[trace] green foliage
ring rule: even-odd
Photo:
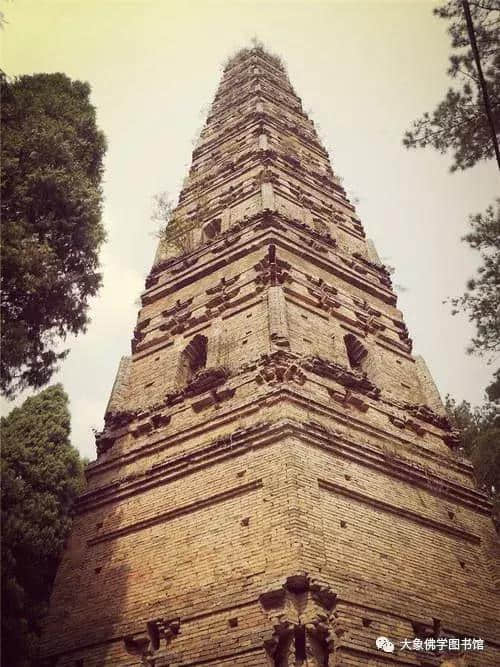
[[[486,388],[486,392],[488,397],[490,401],[495,402],[500,402],[500,367],[494,374],[494,379],[492,383]]]
[[[462,311],[467,313],[470,321],[476,325],[476,333],[471,342],[469,353],[488,356],[492,358],[500,351],[500,199],[497,199],[495,207],[491,206],[483,213],[470,216],[471,231],[463,238],[472,248],[480,252],[481,263],[476,276],[468,281],[466,291],[461,298],[450,299],[454,309],[452,315]],[[494,376],[498,379],[486,389],[491,400],[497,400],[500,396],[498,370]]]
[[[446,409],[451,421],[461,433],[461,450],[473,463],[477,480],[482,487],[491,495],[494,505],[495,514],[500,518],[500,413],[497,405],[490,403],[474,408],[466,401],[459,403],[447,395],[446,400]]]
[[[171,250],[177,254],[183,254],[191,251],[194,247],[194,237],[193,232],[200,225],[198,217],[196,220],[189,220],[176,212],[175,207],[166,192],[162,192],[154,196],[154,204],[151,219],[159,224],[159,228],[157,234],[161,241],[164,248],[167,252]],[[201,216],[201,208],[199,212]]]
[[[66,356],[67,350],[56,349],[68,333],[76,334],[85,330],[88,320],[88,299],[97,293],[101,283],[98,267],[98,251],[105,237],[101,219],[103,157],[106,149],[105,138],[96,125],[95,109],[89,102],[89,84],[71,80],[62,73],[24,76],[9,81],[2,73],[1,82],[2,104],[2,212],[3,230],[2,258],[3,266],[1,308],[2,328],[1,390],[9,396],[28,386],[37,388],[49,381],[60,359]]]
[[[267,59],[278,69],[279,69],[286,74],[286,68],[284,63],[280,56],[271,53],[266,50],[262,41],[254,36],[251,40],[251,47],[241,49],[231,56],[227,58],[226,62],[224,64],[224,69],[228,68],[232,65],[251,54],[252,51],[260,54]]]
[[[450,171],[463,170],[473,166],[478,162],[495,156],[490,129],[484,108],[481,90],[478,85],[478,77],[461,2],[450,0],[433,10],[436,15],[449,21],[452,51],[448,73],[457,84],[448,90],[444,98],[432,113],[426,113],[413,123],[411,130],[405,133],[403,143],[407,148],[424,147],[430,146],[442,153],[452,151],[454,160]],[[493,108],[493,116],[496,132],[500,130],[500,52],[498,46],[498,36],[500,28],[500,0],[482,0],[478,2],[470,1],[471,13],[484,74]]]
[[[11,667],[29,666],[36,652],[40,622],[46,610],[56,570],[71,523],[71,512],[75,498],[84,486],[83,466],[77,451],[70,444],[70,419],[67,396],[60,385],[54,385],[25,401],[21,407],[13,409],[1,422],[2,447],[1,456],[2,485],[1,489],[2,543],[2,663]]]
[[[445,98],[431,114],[427,113],[413,124],[413,128],[404,135],[403,143],[407,148],[431,146],[443,153],[453,151],[454,160],[450,170],[466,169],[494,156],[494,149],[475,62],[462,3],[455,0],[449,0],[434,10],[435,15],[448,21],[452,49],[448,73],[457,85],[447,91]],[[482,263],[475,277],[468,281],[464,295],[451,300],[454,314],[464,310],[477,328],[468,352],[491,357],[500,350],[500,199],[484,212],[470,217],[471,231],[463,240],[480,252]],[[500,0],[470,0],[469,5],[482,67],[492,106],[493,123],[498,134],[500,128],[500,52],[498,37],[500,26]],[[486,389],[490,400],[498,400],[500,396],[500,379],[497,371],[495,375],[496,380]]]
[[[453,315],[462,310],[468,313],[470,321],[475,322],[477,333],[473,339],[469,351],[480,355],[500,352],[500,198],[496,203],[496,209],[491,205],[485,212],[470,216],[471,231],[463,238],[472,248],[480,252],[481,263],[476,276],[468,281],[466,292],[462,297],[451,300],[454,307]]]

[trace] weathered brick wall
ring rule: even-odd
[[[457,437],[444,417],[441,400],[426,366],[416,357],[386,270],[365,233],[279,62],[257,48],[240,54],[227,67],[174,213],[194,223],[190,250],[180,256],[161,243],[143,295],[130,358],[122,362],[105,417],[105,430],[97,436],[98,458],[88,468],[88,489],[79,500],[77,517],[55,585],[42,649],[48,661],[60,666],[205,665],[439,665],[446,655],[398,650],[390,655],[376,651],[375,638],[385,634],[398,644],[406,638],[482,637],[487,650],[466,653],[467,665],[500,665],[500,652],[495,623],[498,600],[498,543],[487,498],[476,488],[471,465],[453,452]]]

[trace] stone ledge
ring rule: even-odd
[[[87,541],[87,545],[91,546],[145,529],[160,523],[164,523],[172,520],[180,516],[194,512],[234,497],[244,494],[262,487],[262,480],[259,479],[252,482],[232,488],[228,490],[156,515],[147,519],[142,520],[98,536]]]
[[[436,495],[450,500],[486,515],[491,514],[491,503],[484,494],[439,476],[423,467],[401,458],[393,457],[388,458],[386,454],[372,446],[364,444],[361,445],[327,429],[317,422],[299,423],[291,418],[272,423],[261,423],[252,428],[239,429],[224,437],[216,439],[210,443],[166,460],[161,464],[129,479],[124,479],[82,495],[77,504],[77,513],[87,512],[96,507],[128,497],[193,473],[201,468],[219,463],[222,459],[235,457],[258,447],[268,446],[285,437],[296,436],[311,444],[399,479],[407,481]]]
[[[439,532],[449,534],[453,536],[477,545],[481,543],[481,538],[474,534],[448,525],[407,509],[393,505],[352,489],[336,484],[320,478],[318,481],[320,487],[332,493],[341,495],[392,514],[404,517],[409,520],[426,526]]]

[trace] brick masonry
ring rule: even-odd
[[[476,487],[470,463],[452,452],[458,440],[445,417],[441,400],[424,361],[416,357],[387,272],[361,225],[279,60],[258,48],[241,51],[226,67],[174,213],[190,227],[182,254],[162,242],[145,286],[130,356],[122,359],[106,413],[104,431],[97,436],[97,460],[88,466],[88,489],[79,500],[75,525],[57,576],[43,643],[46,664],[80,667],[154,665],[324,666],[381,665],[500,665],[498,633],[498,547],[488,499]],[[479,637],[485,639],[486,650],[452,655],[398,650],[403,638]],[[376,650],[375,639],[381,634],[392,638],[397,650],[390,655]]]

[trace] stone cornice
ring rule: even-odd
[[[227,114],[227,122],[220,121],[221,128],[227,125],[227,131],[214,127],[207,138],[203,138],[193,154],[193,163],[210,155],[215,147],[219,147],[233,139],[244,130],[248,133],[254,126],[260,128],[265,124],[268,128],[282,134],[285,138],[291,135],[298,141],[300,145],[310,151],[317,159],[322,161],[326,167],[331,169],[328,155],[315,134],[305,119],[299,116],[293,120],[286,117],[278,118],[272,114],[272,107],[274,101],[266,95],[261,94],[254,100],[248,99],[238,107],[243,107],[235,117],[234,109],[232,114]]]
[[[407,428],[421,437],[426,431],[446,440],[451,431],[449,423],[426,406],[411,405],[380,394],[378,389],[368,382],[363,374],[355,373],[340,365],[317,357],[307,357],[285,350],[279,350],[271,354],[266,354],[233,370],[231,382],[219,386],[220,382],[216,377],[210,388],[210,397],[202,392],[200,399],[190,403],[188,399],[197,394],[188,385],[187,390],[166,396],[164,401],[142,410],[106,414],[104,432],[97,435],[96,439],[108,441],[103,450],[111,447],[115,440],[130,432],[136,437],[153,433],[158,427],[168,425],[173,415],[172,408],[177,405],[179,409],[200,409],[215,402],[219,403],[233,397],[240,387],[262,377],[267,380],[268,372],[262,374],[266,366],[272,367],[295,368],[295,372],[280,379],[290,381],[299,376],[302,378],[299,384],[304,384],[305,377],[319,385],[331,395],[334,404],[339,403],[344,410],[354,407],[364,413],[370,408],[379,412],[402,431]],[[367,431],[365,423],[350,415],[339,420],[354,425],[359,429],[383,437],[387,436],[387,432],[371,426]],[[324,411],[325,405],[308,396],[303,396],[305,400]],[[339,419],[342,414],[328,406],[327,411],[335,419]],[[392,434],[390,439],[407,444],[407,439]],[[433,457],[420,448],[420,455]],[[448,459],[445,464],[453,468],[453,461]],[[456,469],[463,472],[463,465],[457,465]],[[272,372],[278,379],[280,374]],[[323,378],[327,378],[327,385],[323,382]],[[124,455],[123,460],[128,459],[128,455]],[[195,379],[194,385],[199,385]]]
[[[250,171],[258,167],[268,167],[271,171],[272,177],[277,179],[276,182],[279,186],[279,174],[295,180],[300,178],[303,185],[322,197],[326,196],[336,204],[341,204],[349,208],[350,205],[342,189],[334,183],[332,175],[322,175],[305,164],[301,161],[299,166],[291,166],[284,153],[280,153],[272,149],[263,149],[255,147],[237,151],[234,158],[224,155],[210,167],[208,175],[204,177],[200,175],[192,176],[180,194],[177,209],[187,208],[195,203],[199,197],[199,190],[202,186],[205,198],[210,192],[220,192],[226,185],[237,182]],[[363,234],[359,232],[359,237],[364,238]],[[355,223],[362,229],[361,223]],[[231,167],[226,166],[231,162]],[[226,195],[223,190],[222,196]]]
[[[177,618],[181,626],[212,616],[255,606],[259,608],[259,591],[248,593],[239,591],[237,596],[229,605],[226,599],[220,600],[220,595],[199,595],[193,600],[189,599],[189,610],[186,606],[183,591],[171,596],[169,608],[181,609],[181,615]],[[345,595],[337,595],[335,608],[346,609],[354,608],[361,611],[367,616],[374,614],[381,615],[383,622],[393,621],[394,625],[402,622],[410,626],[415,623],[432,628],[434,619],[424,614],[416,616],[402,610],[399,614],[394,613],[394,609],[386,605],[362,604],[357,600]],[[105,639],[93,637],[91,641],[80,641],[72,649],[82,651],[105,645],[122,644],[125,632],[131,635],[142,633],[145,620],[137,619],[133,623],[125,622],[112,632],[107,634]],[[471,624],[465,625],[450,617],[442,620],[442,632],[451,637],[471,634]],[[364,662],[368,656],[380,661],[380,652],[367,648],[361,651],[359,645],[354,645],[349,638],[342,637],[342,651],[360,657]],[[258,652],[261,656],[263,651],[261,637],[256,637],[253,644],[246,648],[228,655],[217,655],[216,660]],[[411,654],[406,659],[400,652],[391,662],[398,661],[395,663],[420,666],[423,655]],[[500,648],[500,644],[494,635],[484,636],[479,625],[477,631],[484,639],[488,646]],[[385,587],[396,599],[401,593],[400,588]],[[50,654],[54,660],[67,653],[65,649],[59,653],[55,652]],[[203,664],[203,660],[192,663],[182,663],[182,667]],[[356,584],[363,589],[368,582],[356,579]],[[158,610],[163,611],[164,603],[158,603]],[[211,657],[207,662],[213,664],[215,658]],[[495,613],[489,606],[490,613]]]
[[[132,348],[134,354],[132,360],[134,362],[167,346],[172,345],[177,335],[189,336],[210,326],[220,315],[224,319],[260,301],[264,284],[258,274],[234,286],[235,288],[218,297],[201,299],[193,308],[149,327],[150,319],[142,320],[136,328]],[[302,284],[294,277],[293,272],[286,277],[289,285],[284,287],[284,291],[286,300],[325,319],[333,319],[349,324],[348,329],[361,337],[365,336],[367,329],[365,321],[360,318],[362,311],[346,301],[346,294],[335,300],[335,306],[329,306],[331,300],[320,306],[314,299],[306,297],[293,289],[293,283]],[[410,353],[411,349],[407,344],[392,339],[379,333],[374,343],[410,361],[415,361]],[[254,291],[240,295],[242,289],[255,283]],[[339,306],[353,314],[351,318],[339,312]],[[144,342],[146,335],[156,331],[160,334]],[[383,327],[391,331],[398,332],[395,328]]]
[[[286,437],[293,436],[347,459],[354,461],[427,490],[433,494],[451,500],[483,514],[490,514],[491,504],[484,494],[441,476],[405,459],[387,456],[384,452],[371,445],[355,442],[338,433],[333,433],[317,422],[299,423],[289,418],[273,423],[259,423],[247,429],[239,429],[225,436],[217,438],[208,444],[196,447],[190,451],[170,457],[130,480],[124,479],[82,494],[77,505],[77,512],[87,511],[95,507],[127,497],[192,473],[201,468],[218,463],[225,458],[231,458],[258,447],[267,446]],[[272,391],[274,400],[281,400],[295,393],[295,399],[301,401],[300,395],[287,388]],[[119,464],[126,463],[123,455]],[[163,442],[162,449],[168,445]],[[145,450],[141,456],[147,455]]]
[[[251,83],[254,84],[244,91],[238,101],[242,105],[246,100],[260,96],[268,98],[278,105],[283,107],[293,114],[295,114],[299,117],[305,118],[302,108],[300,99],[293,95],[278,93],[273,88],[273,86],[261,85],[259,81],[254,79]],[[232,100],[228,100],[225,104],[217,103],[212,106],[211,113],[209,117],[213,119],[214,116],[223,117],[226,110],[234,108]],[[210,129],[210,123],[207,123],[207,129]]]
[[[214,248],[218,248],[221,244],[227,248],[237,242],[240,238],[242,233],[252,229],[254,224],[258,224],[262,218],[271,216],[278,221],[282,220],[298,229],[303,230],[313,237],[318,238],[318,233],[311,226],[280,213],[267,211],[261,211],[249,217],[231,224],[229,228],[210,243],[201,245],[192,251],[186,254],[174,256],[160,262],[154,266],[146,280],[146,289],[141,296],[145,296],[150,290],[156,289],[161,274],[165,272],[180,274],[196,264],[201,256],[214,253]],[[354,236],[353,231],[339,223],[335,223],[340,229]]]
[[[277,118],[264,109],[259,110],[250,106],[234,123],[224,124],[221,119],[220,123],[223,129],[213,128],[210,138],[201,142],[195,149],[192,156],[193,164],[198,160],[213,151],[215,147],[224,143],[238,135],[242,129],[249,131],[253,124],[259,125],[264,122],[279,131],[285,130],[287,134],[292,134],[311,151],[329,164],[329,158],[327,153],[312,130],[302,128],[299,121],[292,130],[289,120]],[[256,103],[265,101],[271,104],[276,104],[275,100],[265,92],[261,91],[255,98]],[[240,101],[239,106],[246,104],[253,98],[250,96]],[[306,120],[302,116],[298,115],[298,119]]]
[[[265,81],[283,93],[298,101],[299,99],[289,81],[283,76],[278,76],[266,69],[268,68],[263,68],[256,72],[251,70],[246,73],[230,81],[224,81],[219,87],[212,104],[212,111],[207,120],[208,123],[212,115],[218,115],[217,110],[217,105],[229,98],[233,97],[242,93],[247,85],[257,82]],[[255,64],[254,68],[259,67]]]
[[[246,255],[251,251],[259,249],[269,243],[274,243],[279,247],[300,256],[304,256],[304,249],[286,235],[281,232],[282,225],[287,223],[287,219],[281,215],[271,213],[267,214],[266,227],[259,233],[254,236],[253,241],[250,246],[247,240],[237,241],[232,245],[226,248],[221,248],[221,237],[208,246],[202,247],[185,257],[176,259],[167,267],[171,270],[174,264],[189,261],[193,262],[184,273],[171,280],[169,286],[167,281],[161,284],[156,284],[143,292],[142,297],[144,303],[150,303],[155,300],[176,291],[181,287],[194,281]],[[390,305],[395,305],[396,297],[389,289],[382,285],[375,285],[341,261],[334,261],[321,255],[310,247],[306,250],[308,261],[321,267],[345,281],[354,285]],[[245,231],[256,228],[267,213],[263,212],[245,223]],[[199,258],[213,251],[213,247],[219,246],[217,256],[209,258],[203,265],[197,265]],[[311,230],[310,237],[314,238],[314,231]],[[227,234],[228,238],[232,233],[230,228]],[[159,266],[158,273],[164,270]],[[269,235],[270,230],[276,235]],[[306,227],[303,232],[309,233]],[[240,234],[241,226],[237,230]]]
[[[340,495],[391,514],[403,517],[412,522],[420,524],[442,533],[446,533],[460,539],[476,544],[481,544],[481,539],[477,535],[446,523],[432,519],[421,514],[408,509],[391,504],[355,490],[329,481],[324,479],[318,479],[319,486],[333,494]]]
[[[152,517],[141,520],[102,534],[88,540],[87,543],[90,546],[107,541],[111,540],[151,527],[160,523],[165,523],[185,514],[189,514],[238,496],[262,488],[262,480],[259,479],[252,482],[240,485],[219,493],[198,500],[181,506],[168,511],[156,514]]]

